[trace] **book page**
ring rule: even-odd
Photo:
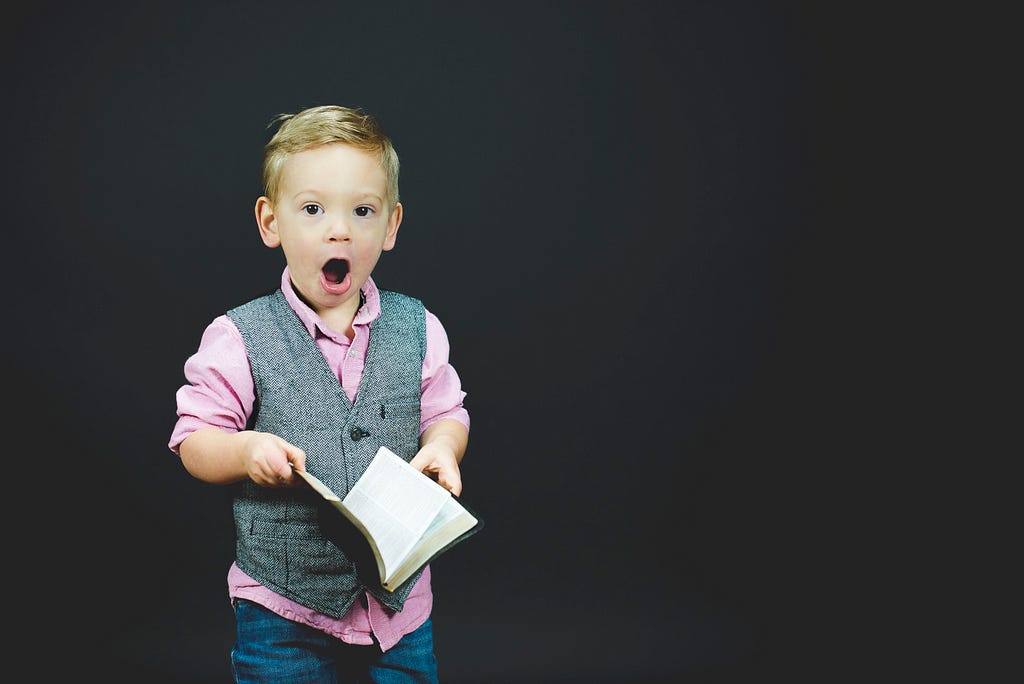
[[[365,472],[343,501],[350,514],[358,518],[363,526],[374,539],[388,577],[422,536],[434,518],[451,497],[448,491],[415,469],[394,453],[382,447]]]
[[[444,528],[458,519],[465,518],[458,526],[458,532],[449,536],[454,537],[470,528],[477,523],[477,519],[467,511],[454,499],[449,497],[433,521],[424,532],[424,541],[431,540],[436,533],[443,537]],[[432,547],[436,544],[428,544]],[[445,543],[449,539],[444,539]]]
[[[401,584],[424,563],[434,556],[436,552],[453,540],[476,525],[478,520],[453,497],[449,497],[433,521],[426,529],[423,537],[395,572],[395,577],[384,587],[391,589]]]

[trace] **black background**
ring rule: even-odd
[[[859,129],[847,127],[855,15],[786,2],[306,3],[179,2],[71,4],[42,2],[12,10],[3,27],[6,229],[10,327],[6,340],[10,468],[31,463],[27,524],[11,524],[19,581],[8,583],[27,658],[47,657],[48,666],[116,681],[227,682],[233,625],[224,579],[234,548],[226,493],[192,479],[167,448],[183,366],[211,318],[277,283],[284,257],[261,244],[253,216],[262,150],[272,116],[327,102],[362,107],[381,118],[401,157],[404,219],[395,251],[384,254],[374,276],[379,285],[421,298],[446,326],[473,420],[464,468],[464,496],[488,520],[484,532],[435,563],[435,627],[442,682],[729,681],[766,673],[829,673],[852,620],[858,587],[831,580],[849,562],[835,551],[844,524],[828,517],[849,442],[837,425],[855,394],[863,361],[839,325],[850,292],[838,280],[853,238],[841,208],[849,197],[842,155],[858,146]]]

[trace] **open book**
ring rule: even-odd
[[[381,447],[366,470],[343,500],[336,495],[322,482],[308,472],[296,470],[297,474],[359,529],[368,542],[376,561],[382,586],[389,591],[395,590],[425,564],[482,528],[482,521],[447,490],[386,448]]]

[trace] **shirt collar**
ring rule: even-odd
[[[281,289],[287,301],[311,336],[316,338],[318,329],[322,335],[334,338],[342,334],[328,327],[322,320],[297,294],[291,284],[287,265],[282,273],[281,284]],[[379,291],[372,278],[368,277],[361,290],[364,301],[354,317],[353,326],[362,325],[368,325],[380,315],[380,298]]]

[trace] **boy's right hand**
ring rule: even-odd
[[[304,451],[271,433],[253,431],[248,433],[241,450],[241,454],[247,475],[257,485],[268,487],[296,486],[302,479],[295,477],[292,469],[305,470],[305,455]]]

